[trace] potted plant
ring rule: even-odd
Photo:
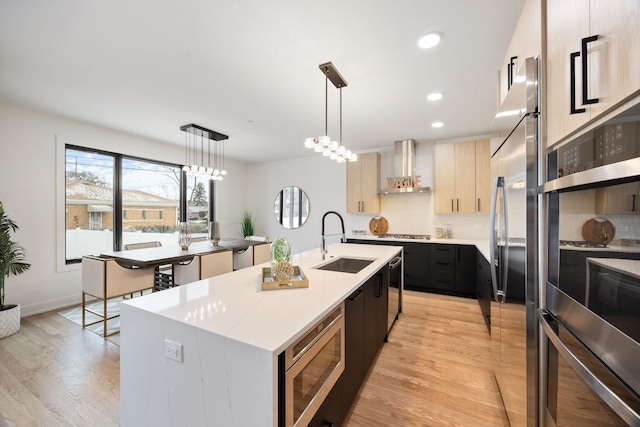
[[[254,220],[252,214],[245,210],[242,215],[241,223],[242,233],[244,238],[254,235]]]
[[[290,280],[294,272],[294,269],[291,263],[291,252],[292,254],[291,246],[285,237],[278,237],[271,245],[271,274],[274,280],[277,281],[282,282]]]
[[[24,272],[30,268],[30,264],[25,262],[25,250],[15,242],[11,241],[11,233],[19,229],[16,223],[6,215],[1,200],[0,203],[0,338],[4,338],[17,332],[20,327],[20,306],[16,304],[5,305],[5,279],[11,274],[18,275]]]

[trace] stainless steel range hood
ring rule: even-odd
[[[422,187],[420,184],[421,177],[415,174],[415,139],[409,139],[407,140],[395,141],[394,146],[394,177],[387,177],[387,187],[380,190],[380,194],[417,193],[427,193],[431,191],[431,187]]]

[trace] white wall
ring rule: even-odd
[[[27,249],[27,258],[33,267],[23,275],[7,279],[7,302],[21,304],[23,316],[79,303],[81,298],[80,265],[65,266],[63,261],[63,233],[57,233],[60,215],[64,215],[64,161],[60,159],[60,148],[66,142],[77,145],[156,160],[172,162],[180,161],[184,157],[183,146],[170,144],[80,122],[33,112],[0,104],[0,197],[8,214],[22,228],[14,238]],[[256,234],[268,236],[272,240],[280,236],[287,236],[295,253],[319,247],[321,242],[321,220],[324,213],[330,210],[338,211],[344,218],[347,233],[354,229],[367,229],[373,215],[346,214],[346,166],[311,153],[309,157],[247,165],[227,158],[225,164],[229,173],[225,181],[217,184],[217,213],[223,237],[241,237],[240,221],[243,210],[248,209],[256,219]],[[435,234],[435,228],[447,223],[452,224],[455,238],[484,238],[487,233],[488,215],[434,215],[432,193],[396,196],[381,196],[381,215],[388,219],[390,233]],[[300,186],[310,199],[310,214],[306,223],[298,230],[287,230],[277,223],[273,211],[273,203],[277,194],[284,186]],[[416,141],[416,174],[422,175],[422,185],[433,186],[433,141]],[[381,187],[386,184],[386,178],[393,175],[393,140],[381,149]],[[326,233],[339,232],[339,222],[331,215],[327,220]],[[338,237],[329,237],[328,243],[338,242]]]
[[[22,315],[29,315],[81,302],[80,265],[64,266],[57,261],[59,243],[56,231],[56,215],[64,215],[64,195],[57,194],[56,178],[64,175],[64,164],[56,160],[56,139],[83,146],[161,161],[175,162],[184,157],[183,148],[179,145],[168,144],[88,124],[32,112],[0,104],[0,197],[7,213],[21,228],[13,238],[27,249],[27,261],[33,265],[30,270],[19,276],[10,276],[6,282],[6,302],[21,304]],[[226,236],[240,236],[239,225],[246,192],[246,164],[226,160],[225,165],[229,173],[227,179],[218,185],[218,218],[221,224],[221,233]]]
[[[247,186],[247,206],[256,218],[256,234],[268,236],[272,242],[277,237],[285,236],[291,243],[293,252],[300,252],[321,246],[321,220],[325,212],[332,210],[341,214],[345,220],[346,228],[346,164],[340,164],[315,153],[311,157],[253,164],[248,167]],[[297,186],[306,192],[310,203],[310,211],[308,219],[302,227],[292,230],[283,228],[276,220],[273,210],[275,198],[281,189],[288,186]],[[339,222],[335,216],[327,217],[326,233],[339,232]],[[339,241],[338,237],[328,238],[328,243]]]
[[[256,234],[269,236],[272,242],[276,237],[285,236],[291,242],[294,253],[321,246],[321,220],[324,213],[330,210],[336,210],[344,217],[347,235],[353,230],[369,230],[369,222],[374,214],[346,214],[346,165],[337,163],[314,153],[311,157],[248,165],[248,205],[257,219]],[[435,234],[435,228],[440,227],[446,223],[451,224],[455,238],[488,239],[488,214],[463,214],[435,215],[433,194],[417,194],[381,195],[381,214],[389,221],[389,233],[404,234]],[[277,194],[284,186],[298,186],[307,192],[311,207],[309,219],[300,229],[288,230],[277,223],[273,213],[273,203]],[[418,140],[416,146],[416,174],[422,176],[422,186],[433,186],[433,162],[434,142]],[[393,176],[393,140],[388,145],[377,150],[381,155],[381,171],[380,188],[386,185],[386,178]],[[331,215],[327,220],[326,233],[339,232],[339,222]],[[337,241],[339,237],[329,237],[328,244]]]

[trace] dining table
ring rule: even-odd
[[[103,257],[115,259],[118,264],[124,267],[130,268],[134,267],[141,268],[154,268],[165,265],[172,264],[187,264],[193,260],[194,256],[199,255],[222,251],[241,251],[264,242],[230,238],[221,238],[216,246],[210,241],[203,241],[191,243],[185,251],[176,243],[175,245],[155,247],[131,250],[113,251],[106,251],[99,254]]]

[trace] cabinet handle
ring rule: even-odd
[[[459,212],[459,199],[456,199],[456,211]]]
[[[362,201],[362,212],[365,212],[365,201]]]
[[[588,75],[587,52],[587,47],[588,43],[598,40],[599,36],[597,35],[584,38],[581,41],[582,81],[582,101],[583,105],[599,103],[599,98],[588,99]]]
[[[576,96],[576,81],[575,76],[576,72],[575,67],[575,58],[580,55],[580,52],[571,52],[570,55],[570,114],[584,113],[586,110],[583,108],[577,109],[575,100]]]
[[[451,211],[454,212],[454,199],[451,199]]]
[[[477,211],[479,212],[481,210],[480,205],[480,198],[477,198]]]
[[[634,195],[632,195],[632,199],[631,212],[635,212],[636,210],[636,203],[637,197],[634,193]]]
[[[377,297],[380,298],[382,297],[383,289],[383,275],[379,273],[377,276],[378,278],[378,292]]]
[[[577,109],[575,102],[575,84],[576,86],[575,77],[576,72],[575,67],[575,58],[581,55],[581,62],[582,68],[581,72],[582,76],[582,105],[594,104],[599,102],[599,98],[588,98],[588,67],[587,48],[589,43],[598,40],[599,36],[597,35],[592,36],[581,39],[581,51],[570,53],[570,114],[582,113],[586,111],[584,108]]]
[[[359,289],[351,295],[351,296],[347,299],[351,301],[355,301],[363,294],[363,290]]]
[[[507,81],[508,91],[512,85],[513,81],[513,77],[514,71],[516,65],[514,61],[519,57],[515,56],[514,56],[510,58],[510,62],[508,64],[508,72]]]

